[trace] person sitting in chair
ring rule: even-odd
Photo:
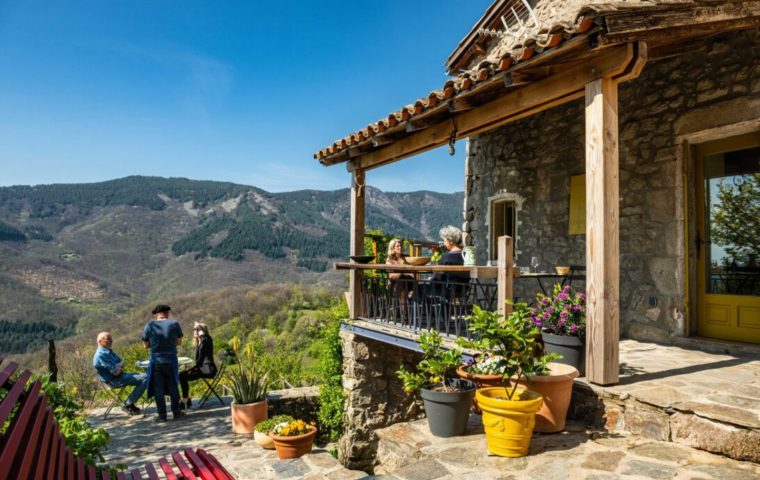
[[[112,349],[113,340],[110,332],[100,332],[97,337],[98,347],[93,358],[93,365],[101,381],[113,388],[119,388],[134,385],[134,388],[121,408],[129,415],[141,414],[141,410],[135,405],[147,387],[147,376],[144,374],[138,374],[128,373],[123,371],[124,362]]]
[[[204,378],[213,378],[217,372],[217,368],[214,361],[213,352],[213,340],[209,333],[208,326],[203,323],[195,322],[193,328],[193,340],[195,347],[195,366],[178,374],[182,392],[182,407],[189,409],[191,405],[191,400],[189,396],[189,381]]]

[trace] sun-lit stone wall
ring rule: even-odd
[[[691,260],[691,272],[686,270],[687,258],[686,237],[694,222],[686,214],[686,201],[694,196],[687,190],[694,183],[683,175],[692,168],[684,157],[682,141],[691,134],[760,118],[760,30],[721,34],[688,54],[648,62],[639,78],[621,85],[619,94],[620,176],[621,329],[624,335],[639,339],[663,339],[684,334],[687,328],[687,294],[695,263]],[[470,140],[465,187],[465,229],[469,244],[475,245],[479,259],[487,257],[489,232],[488,219],[489,198],[499,194],[511,194],[522,199],[518,214],[517,265],[528,266],[532,256],[539,256],[541,270],[552,270],[555,265],[585,264],[585,235],[569,235],[569,176],[585,174],[585,124],[582,99],[475,137]],[[517,280],[515,295],[521,300],[531,300],[536,280]]]

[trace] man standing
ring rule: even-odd
[[[147,387],[147,378],[145,374],[137,374],[127,373],[123,371],[124,362],[112,349],[113,340],[110,332],[100,332],[97,337],[98,348],[93,358],[93,365],[101,380],[113,388],[121,388],[134,384],[134,388],[129,396],[121,408],[125,412],[129,415],[141,414],[141,410],[135,405]]]
[[[179,392],[177,346],[181,344],[183,335],[179,322],[169,318],[170,307],[166,305],[157,305],[152,312],[155,318],[146,324],[141,338],[146,348],[150,349],[151,354],[148,372],[149,384],[148,394],[155,396],[158,415],[154,420],[158,422],[165,422],[167,418],[165,395],[170,395],[173,418],[177,419],[185,414],[180,409]]]

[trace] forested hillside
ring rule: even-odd
[[[272,282],[316,283],[336,293],[344,287],[345,276],[331,269],[330,264],[348,257],[349,190],[270,193],[251,186],[177,178],[129,177],[100,183],[2,187],[0,191],[0,331],[0,354],[36,350],[49,338],[60,338],[91,331],[118,322],[119,316],[133,308],[174,295]],[[434,239],[439,228],[447,224],[461,225],[462,195],[427,192],[388,193],[367,187],[367,227],[407,238]]]

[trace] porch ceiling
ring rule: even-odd
[[[615,46],[626,43],[640,42],[637,55],[645,55],[649,49],[649,58],[673,55],[700,44],[694,41],[725,31],[760,27],[760,2],[699,2],[685,1],[680,3],[636,2],[616,7],[595,4],[573,23],[558,23],[533,38],[528,38],[498,58],[485,58],[471,70],[463,72],[426,96],[315,153],[314,157],[326,166],[347,162],[348,170],[375,168],[446,144],[451,141],[471,136],[579,97],[582,92],[572,88],[563,88],[557,82],[578,80],[577,76],[598,75],[599,65]],[[489,111],[499,108],[512,111],[499,120],[488,116]]]

